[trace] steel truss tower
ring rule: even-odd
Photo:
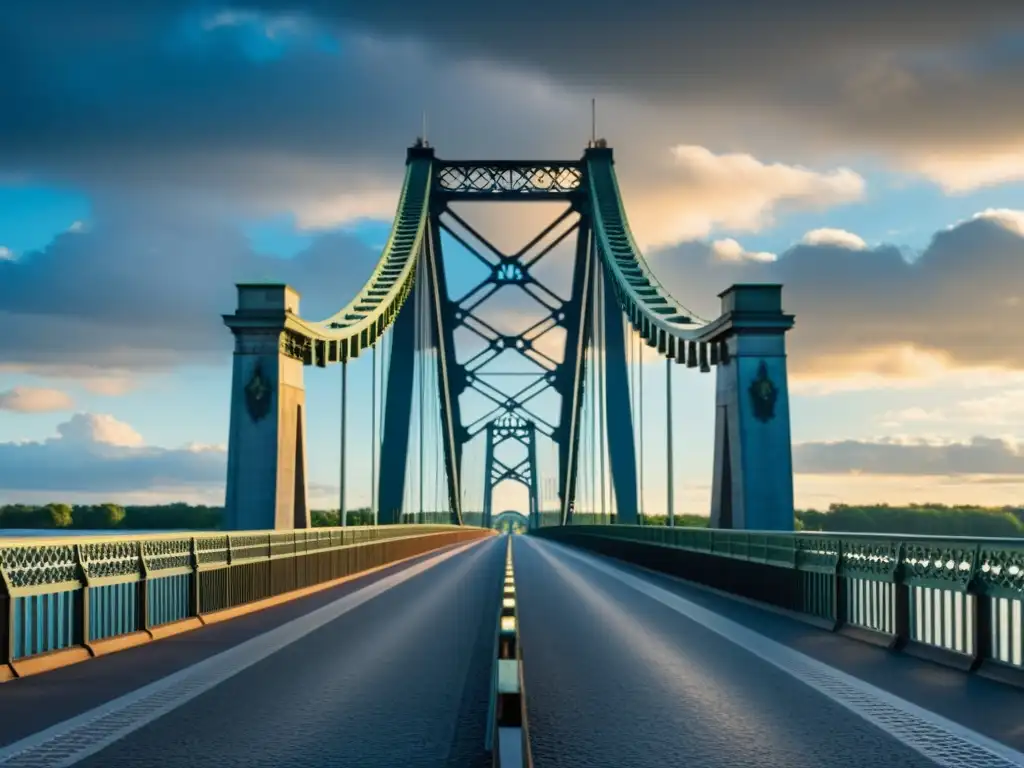
[[[421,257],[427,288],[431,311],[430,338],[438,353],[442,415],[448,438],[444,444],[452,515],[460,518],[462,448],[480,433],[487,430],[490,462],[485,470],[485,520],[489,517],[492,486],[505,479],[520,480],[530,489],[530,519],[538,516],[536,447],[537,433],[555,441],[559,457],[559,490],[563,521],[571,519],[575,491],[586,345],[589,339],[597,280],[605,279],[596,252],[586,178],[586,156],[581,161],[445,161],[437,159],[432,148],[420,145],[409,150],[408,161],[432,160],[428,230]],[[381,523],[396,522],[402,503],[412,397],[414,340],[412,312],[400,312],[395,324],[387,397],[379,491]],[[605,302],[604,330],[607,358],[605,380],[611,469],[620,523],[637,522],[636,468],[621,310],[612,302]],[[564,202],[566,209],[516,253],[504,253],[451,209],[454,202]],[[541,305],[545,314],[527,329],[515,335],[502,334],[478,314],[482,304],[503,286],[516,286]],[[440,233],[445,232],[488,268],[489,275],[460,298],[452,298],[447,288]],[[518,353],[538,367],[537,377],[510,395],[495,387],[481,368],[508,349]],[[569,296],[561,297],[533,275],[535,265],[569,237],[575,237],[575,255]],[[516,423],[530,434],[524,441],[530,457],[521,469],[493,465],[493,439]],[[487,414],[467,424],[461,420],[459,397],[469,389],[481,395],[493,406]],[[455,361],[454,334],[457,328],[464,328],[483,341],[484,349],[461,364]],[[550,389],[561,397],[560,415],[557,424],[540,417],[530,405],[538,396]],[[563,358],[558,362],[538,349],[538,340],[558,327],[567,333]],[[457,229],[468,232],[484,249],[476,248]]]

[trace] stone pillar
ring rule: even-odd
[[[794,530],[792,459],[785,342],[785,334],[793,325],[793,316],[782,313],[781,285],[733,285],[721,295],[723,328],[718,340],[725,343],[726,354],[717,367],[714,465],[711,516],[711,527],[753,530]]]
[[[288,286],[277,284],[239,284],[238,289],[238,308],[235,314],[223,316],[225,323],[233,332],[235,339],[233,366],[225,512],[225,527],[230,530],[287,530],[310,527],[307,487],[305,396],[303,382],[303,338],[286,329],[287,318],[299,312],[299,294]]]

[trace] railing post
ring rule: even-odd
[[[80,597],[75,606],[75,622],[81,637],[81,644],[92,654],[90,643],[90,590],[87,569],[82,554],[81,545],[75,544],[74,548],[76,567],[76,575],[81,584]]]
[[[0,567],[0,663],[9,665],[13,662],[16,643],[15,638],[15,615],[16,599],[12,594],[12,586],[4,568]]]
[[[198,618],[200,615],[200,577],[199,560],[197,542],[197,538],[192,536],[190,546],[190,562],[192,569],[190,588],[189,607],[189,615]]]
[[[230,534],[226,534],[226,561],[224,585],[224,601],[223,608],[232,607],[231,602],[231,578],[232,556],[231,544],[232,540]]]
[[[992,609],[993,599],[986,594],[979,576],[982,572],[980,562],[982,553],[980,543],[976,549],[972,564],[972,573],[966,593],[974,597],[974,635],[973,640],[974,656],[970,667],[972,671],[976,670],[992,657],[993,646],[992,637],[993,622]]]
[[[267,564],[267,579],[266,583],[267,591],[266,593],[268,597],[274,596],[273,583],[273,534],[269,533],[267,535],[267,553],[268,557]]]
[[[152,636],[151,627],[149,605],[149,591],[148,587],[149,575],[144,553],[144,542],[138,541],[138,557],[140,578],[137,584],[138,594],[137,606],[138,614],[138,625],[139,629],[146,632]]]
[[[841,541],[837,541],[837,559],[835,569],[833,590],[834,588],[834,624],[833,631],[837,631],[846,623],[847,607],[847,593],[843,563],[843,546]]]
[[[904,557],[905,545],[900,543],[897,550],[897,563],[894,572],[894,632],[895,638],[892,646],[893,650],[902,650],[907,644],[911,638],[910,615],[910,590],[905,580]]]

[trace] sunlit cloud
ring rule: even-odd
[[[801,356],[791,368],[791,389],[796,393],[821,395],[844,391],[890,387],[917,388],[933,385],[949,376],[956,369],[949,354],[942,351],[922,350],[910,344],[899,344],[854,351],[824,352],[810,356]],[[977,372],[964,374],[969,377],[977,376]]]
[[[650,248],[706,236],[715,230],[756,232],[772,225],[781,210],[821,210],[863,199],[866,187],[864,179],[850,168],[840,168],[823,172],[784,163],[767,163],[750,154],[742,153],[716,154],[704,146],[680,145],[671,149],[672,165],[664,171],[654,171],[655,186],[642,193],[632,191],[628,197],[628,210],[632,228],[641,246]]]
[[[19,386],[6,391],[0,392],[0,410],[22,413],[40,413],[69,410],[74,407],[73,399],[63,391],[54,389]]]
[[[965,194],[981,188],[1024,179],[1024,147],[984,150],[965,152],[952,151],[932,154],[910,160],[908,164],[911,169],[932,180],[949,194]]]
[[[862,250],[867,248],[867,244],[860,236],[842,229],[830,228],[818,228],[808,232],[801,238],[801,243],[809,245],[830,245],[842,247],[852,250]]]
[[[776,254],[768,252],[754,252],[746,250],[739,242],[730,238],[713,241],[711,245],[712,252],[716,258],[722,261],[752,261],[769,262],[774,261],[778,258]]]

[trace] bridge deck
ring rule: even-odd
[[[452,549],[437,562],[430,555],[300,600],[162,641],[0,686],[0,761],[0,766],[55,765],[58,750],[85,766],[331,766],[471,768],[490,764],[483,751],[497,610],[506,547],[503,538]],[[950,760],[939,764],[1002,768],[1021,756],[979,762],[956,738],[987,738],[1024,750],[1019,690],[808,627],[800,622],[628,566],[536,539],[516,536],[514,546],[517,597],[534,765],[639,768],[647,766],[830,768],[936,765],[906,744],[923,735],[946,748]],[[859,679],[858,701],[845,700],[842,684],[827,695],[808,686],[808,668],[792,668],[796,656],[829,665],[811,684],[845,672]],[[951,720],[953,724],[900,711],[901,704],[883,713],[887,692]],[[14,743],[41,745],[49,737],[47,749],[13,758],[7,748]],[[96,718],[112,702],[127,704],[117,717]],[[872,701],[863,717],[850,710]]]

